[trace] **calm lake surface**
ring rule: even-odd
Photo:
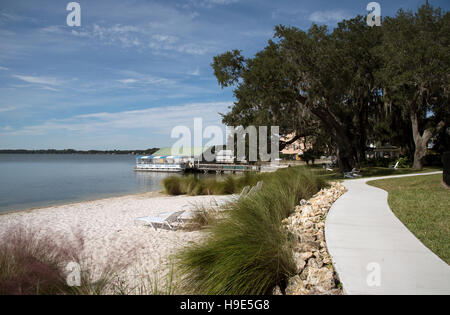
[[[161,182],[163,178],[172,175],[166,173],[134,172],[135,156],[131,155],[81,155],[75,154],[71,155],[33,154],[0,154],[0,212],[5,212],[89,200],[122,195],[157,191],[161,190]]]

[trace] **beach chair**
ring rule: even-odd
[[[360,170],[358,170],[355,168],[353,168],[351,172],[354,178],[355,177],[362,177],[361,173],[360,175]]]
[[[334,171],[331,164],[324,164],[323,168],[327,171],[333,172]]]
[[[344,178],[355,178],[354,174],[351,172],[348,172],[344,173]]]
[[[397,161],[395,165],[391,165],[390,168],[397,169],[398,169],[399,163],[399,161]]]
[[[240,194],[239,193],[239,198],[240,198],[247,195],[248,194],[250,190],[250,186],[245,186],[242,190]]]
[[[244,198],[252,194],[253,193],[262,189],[263,181],[259,181],[256,185],[250,188],[250,186],[245,186],[239,195],[233,195],[232,199],[236,201],[242,198]]]
[[[249,193],[250,189],[250,186],[245,186],[242,190],[240,194],[239,195],[237,194],[233,194],[231,199],[236,201],[245,196]]]
[[[261,190],[263,185],[263,181],[259,181],[256,186],[253,186],[247,194],[247,195],[251,195],[253,193]]]
[[[187,210],[183,210],[179,211],[171,212],[163,214],[165,216],[151,216],[138,218],[135,220],[146,222],[156,230],[157,230],[156,225],[157,224],[164,225],[162,226],[167,225],[172,231],[173,227],[170,223],[177,222],[182,223],[181,219],[180,221],[180,216]]]

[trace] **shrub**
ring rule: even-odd
[[[202,203],[194,206],[193,212],[193,216],[183,225],[183,229],[190,231],[203,229],[212,226],[218,219],[222,217],[223,211],[217,211],[218,204],[207,206]]]
[[[399,157],[398,163],[399,161],[398,168],[408,168],[412,167],[412,163],[408,157],[401,157],[400,159]]]
[[[226,194],[233,194],[237,189],[237,183],[234,178],[233,176],[227,176],[225,179],[224,183],[223,192]]]
[[[198,178],[193,175],[185,176],[172,176],[168,177],[163,180],[163,186],[166,193],[170,195],[179,195],[186,194],[194,196],[195,195],[219,195],[239,193],[245,186],[249,185],[253,186],[264,177],[262,174],[257,174],[249,172],[242,175],[229,175],[224,178]]]
[[[166,193],[170,195],[179,195],[183,194],[183,192],[181,186],[181,182],[180,177],[175,176],[171,176],[166,178],[163,180],[163,186]]]
[[[313,176],[310,172],[297,168],[291,168],[287,170],[281,170],[275,173],[265,175],[263,189],[226,206],[231,209],[225,218],[216,222],[210,229],[210,235],[203,243],[191,245],[177,254],[177,266],[184,276],[183,286],[189,289],[189,293],[200,294],[265,294],[276,284],[283,285],[285,280],[296,271],[292,256],[292,245],[287,233],[281,223],[294,209],[301,199],[307,199],[324,186],[324,182]]]
[[[124,267],[109,260],[110,264],[101,270],[95,281],[83,260],[82,254],[84,243],[82,236],[76,235],[74,240],[64,235],[44,235],[35,231],[26,230],[22,227],[16,226],[5,232],[0,240],[0,295],[18,294],[23,295],[50,295],[77,294],[101,294],[107,292],[111,285],[114,274]],[[81,287],[69,287],[66,282],[67,274],[65,268],[69,262],[77,262],[81,268]]]
[[[371,167],[388,167],[391,165],[395,164],[398,159],[397,157],[392,157],[386,158],[382,157],[378,157],[376,158],[372,158],[368,159],[364,162],[364,166]]]
[[[70,261],[70,250],[59,247],[51,238],[42,238],[38,240],[35,232],[31,233],[21,229],[7,231],[0,244],[0,294],[56,294],[61,293],[66,285],[65,280],[60,271],[64,261]]]

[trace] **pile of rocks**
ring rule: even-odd
[[[287,295],[303,295],[316,294],[337,295],[342,294],[342,289],[339,284],[335,271],[332,265],[332,261],[326,246],[324,233],[325,219],[331,206],[340,196],[346,192],[346,188],[341,183],[332,183],[331,187],[327,189],[323,189],[307,201],[303,199],[291,216],[283,221],[284,226],[286,227],[292,237],[294,242],[293,255],[296,267],[296,275],[290,279],[284,293]],[[278,286],[273,289],[273,294],[283,294]]]

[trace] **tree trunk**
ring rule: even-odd
[[[413,169],[419,170],[423,170],[423,159],[427,152],[427,145],[432,136],[436,133],[440,131],[440,129],[444,126],[444,122],[442,121],[438,124],[434,131],[430,128],[425,130],[422,135],[420,134],[418,118],[417,113],[411,111],[410,117],[411,119],[413,136],[415,148],[414,156]]]
[[[368,100],[363,98],[359,107],[358,115],[359,133],[357,148],[357,161],[359,168],[366,159],[367,139],[368,117],[367,106]]]
[[[413,165],[413,169],[420,170],[424,169],[423,168],[423,158],[425,157],[427,149],[426,145],[424,145],[423,141],[418,140],[415,144],[414,160]]]
[[[340,172],[343,173],[351,171],[354,165],[354,152],[351,140],[350,139],[347,134],[347,131],[345,125],[341,123],[339,119],[327,108],[321,108],[317,107],[311,110],[315,115],[319,117],[322,121],[329,129],[337,146],[337,156],[339,167]]]
[[[354,165],[354,152],[352,144],[348,136],[346,127],[335,114],[331,111],[329,106],[325,103],[321,105],[311,106],[308,107],[312,113],[318,117],[330,131],[337,146],[336,150],[339,167],[340,172],[343,173],[351,171]],[[297,91],[297,101],[302,104],[306,104],[307,100],[304,96],[301,95],[299,91]]]

